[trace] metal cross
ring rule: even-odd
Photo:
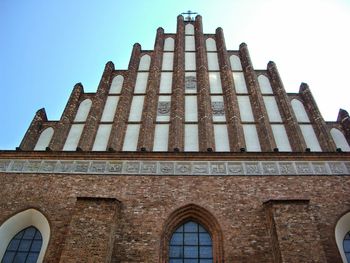
[[[193,12],[190,10],[189,10],[186,12],[181,13],[181,15],[188,15],[185,17],[185,21],[192,21],[192,15],[198,14],[197,12]]]

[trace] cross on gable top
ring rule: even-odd
[[[193,12],[190,10],[189,10],[186,12],[181,13],[181,15],[185,15],[185,21],[194,21],[194,20],[192,16],[198,14],[197,12]]]

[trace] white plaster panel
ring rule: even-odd
[[[194,26],[191,24],[187,24],[185,27],[185,34],[188,35],[194,35]]]
[[[350,148],[348,143],[344,135],[339,129],[333,128],[332,128],[330,132],[333,139],[335,143],[337,148],[341,148],[343,152],[344,151],[350,151]]]
[[[185,52],[185,70],[188,71],[195,71],[196,69],[196,54],[193,52]]]
[[[185,50],[188,51],[194,51],[196,50],[195,45],[195,40],[194,36],[185,36]]]
[[[304,106],[301,101],[300,101],[297,99],[293,99],[291,102],[292,107],[295,114],[298,122],[310,122],[309,118],[307,114]]]
[[[132,100],[130,112],[129,117],[129,121],[140,121],[142,116],[143,105],[144,101],[144,96],[133,96],[133,100]]]
[[[282,122],[282,119],[279,110],[276,100],[274,96],[263,96],[264,103],[267,111],[268,117],[270,122]]]
[[[231,55],[230,57],[231,69],[237,71],[242,71],[242,67],[240,59],[237,55]]]
[[[109,94],[117,94],[121,93],[122,85],[123,85],[124,77],[122,75],[118,75],[114,77],[112,81],[111,88],[110,86]]]
[[[244,135],[246,146],[246,150],[249,151],[260,152],[261,150],[258,135],[255,124],[244,124],[243,127]]]
[[[191,88],[191,89],[185,87],[185,93],[197,93],[197,85],[195,85],[195,88]],[[186,77],[195,77],[196,80],[196,72],[185,72],[185,80],[186,82]]]
[[[41,133],[39,138],[34,148],[35,151],[45,150],[46,148],[47,147],[48,147],[54,133],[54,129],[52,127],[48,127],[50,128],[47,128]]]
[[[226,117],[225,114],[221,115],[213,115],[215,114],[212,115],[213,121],[220,122],[224,122],[226,121]],[[211,101],[213,105],[213,102],[219,102],[224,103],[224,99],[223,96],[211,96]]]
[[[211,72],[210,71],[209,76],[210,92],[213,93],[222,93],[222,87],[220,73],[218,72]]]
[[[271,86],[270,83],[269,79],[264,75],[260,75],[258,78],[258,81],[260,88],[262,94],[273,94],[273,91]]]
[[[227,125],[225,124],[214,124],[214,130],[215,144],[215,148],[217,152],[226,152],[230,151],[229,141],[228,134]]]
[[[237,96],[238,103],[241,119],[241,121],[246,122],[254,122],[254,118],[250,101],[249,96]]]
[[[153,147],[153,151],[168,151],[168,142],[169,128],[169,124],[156,124],[155,129],[154,142]]]
[[[172,89],[172,83],[173,73],[171,72],[163,72],[161,73],[160,84],[160,93],[171,93]]]
[[[213,53],[207,53],[208,63],[208,70],[219,70],[219,65],[217,52]]]
[[[23,230],[28,227],[33,226],[39,230],[42,236],[42,245],[37,261],[39,263],[43,262],[43,259],[49,242],[50,236],[50,227],[47,219],[42,213],[37,210],[33,209],[29,209],[16,214],[5,221],[0,227],[0,258],[2,258],[6,251],[6,249],[13,237],[19,232]]]
[[[313,128],[311,124],[305,124],[301,125],[300,124],[301,131],[302,133],[307,146],[307,147],[311,149],[311,151],[318,151],[316,152],[322,151],[316,135]]]
[[[185,124],[185,128],[184,149],[186,151],[197,151],[199,150],[198,133],[198,125],[196,124]]]
[[[136,83],[135,84],[134,93],[138,94],[147,92],[146,91],[148,78],[149,73],[147,72],[141,72],[137,73]]]
[[[174,51],[174,39],[170,37],[169,37],[165,39],[164,44],[164,51]]]
[[[110,135],[112,127],[112,124],[100,124],[97,132],[92,151],[106,151]]]
[[[92,103],[93,102],[89,99],[86,99],[80,103],[77,113],[75,117],[74,122],[82,122],[86,121],[86,119],[89,113]]]
[[[216,44],[215,40],[212,38],[208,38],[206,41],[206,50],[209,51],[217,51]]]
[[[348,262],[346,258],[346,256],[344,252],[343,241],[345,236],[350,230],[350,212],[344,214],[338,221],[335,228],[335,237],[339,252],[340,252],[342,259],[343,262],[346,263]]]
[[[244,74],[239,72],[234,72],[233,75],[234,83],[236,91],[236,93],[244,93],[244,94],[248,93],[248,92],[244,76]]]
[[[162,115],[158,115],[157,113],[156,121],[170,121],[170,112],[168,116]],[[158,101],[161,102],[171,102],[171,96],[159,96],[159,97]]]
[[[139,134],[140,126],[139,124],[128,124],[127,127],[122,150],[125,151],[135,151],[137,150],[137,146]]]
[[[187,95],[186,97],[185,95],[185,121],[187,122],[196,121],[198,120],[197,107],[197,96],[191,96]]]
[[[119,99],[119,96],[108,96],[106,101],[101,119],[102,122],[112,122],[114,119],[115,114]]]
[[[284,151],[288,152],[292,151],[291,146],[289,142],[288,136],[286,132],[286,130],[283,124],[275,124],[271,125],[272,130],[276,144],[276,145],[279,150],[280,151]]]
[[[150,67],[151,59],[152,58],[148,55],[146,54],[141,57],[138,70],[141,71],[141,70],[144,71],[148,71]]]
[[[172,71],[173,69],[173,64],[174,52],[165,52],[167,53],[163,53],[162,70],[168,70]]]
[[[63,148],[63,151],[75,151],[78,145],[82,132],[83,132],[84,124],[73,124],[70,130]]]

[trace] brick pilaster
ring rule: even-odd
[[[125,133],[126,131],[128,118],[133,97],[133,93],[137,76],[137,72],[140,60],[141,47],[139,43],[134,44],[128,68],[128,73],[126,78],[124,82],[119,101],[116,111],[110,136],[108,146],[108,148],[112,148],[117,151],[121,151],[122,150]]]
[[[184,78],[184,69],[185,65],[184,52],[185,39],[184,32],[185,28],[183,15],[179,15],[177,18],[177,32],[175,42],[174,65],[173,78],[172,87],[171,108],[169,136],[169,151],[173,151],[175,149],[184,150],[184,87],[185,83]]]
[[[222,28],[216,28],[216,42],[218,53],[218,57],[220,68],[220,74],[222,85],[224,99],[226,119],[229,138],[230,148],[231,151],[236,152],[240,151],[241,148],[245,148],[245,142],[243,128],[241,124],[240,112],[239,111],[237,96],[235,90],[234,82],[232,72],[226,47],[225,40]]]
[[[348,143],[350,144],[350,117],[348,112],[342,109],[340,109],[338,115],[337,122],[339,122],[343,128],[344,134]]]
[[[271,61],[267,65],[267,70],[271,84],[272,89],[276,98],[276,100],[282,119],[285,124],[286,131],[289,139],[292,150],[298,152],[302,152],[306,149],[306,144],[304,139],[299,125],[291,105],[290,101],[286,92],[275,63]]]
[[[111,262],[112,253],[115,236],[114,232],[117,225],[118,206],[119,202],[113,198],[80,198],[78,197],[68,229],[66,238],[60,260],[61,263],[72,262]]]
[[[106,65],[99,84],[98,89],[93,99],[91,108],[86,121],[83,132],[80,139],[78,146],[82,149],[87,151],[92,149],[92,148],[102,115],[104,107],[108,94],[111,77],[114,70],[114,65],[112,62],[108,62]]]
[[[309,87],[306,83],[302,83],[300,87],[299,93],[303,100],[306,110],[314,129],[322,150],[325,151],[335,151],[336,146],[326,126],[324,119],[323,119]]]
[[[215,150],[214,130],[213,126],[211,105],[210,94],[210,90],[208,70],[208,62],[205,41],[203,33],[202,22],[202,17],[198,15],[195,21],[195,32],[196,54],[197,79],[198,99],[197,98],[198,105],[198,121],[199,151],[206,151],[209,149]]]
[[[270,200],[264,203],[267,219],[267,224],[271,239],[272,250],[274,259],[274,263],[305,262],[316,262],[323,263],[327,262],[316,223],[311,214],[309,206],[309,200],[301,200]]]
[[[40,133],[43,123],[47,121],[47,116],[44,108],[43,108],[39,110],[38,110],[35,115],[19,147],[21,150],[28,151],[33,150],[36,144],[38,139],[39,139]]]
[[[79,107],[79,101],[81,97],[84,93],[83,85],[81,83],[77,83],[74,87],[60,120],[56,127],[54,134],[49,146],[52,150],[57,151],[62,150],[65,142],[67,138],[70,128]]]
[[[158,96],[160,80],[160,74],[162,63],[162,59],[164,44],[164,32],[163,28],[158,28],[156,38],[150,69],[147,85],[144,109],[142,115],[142,121],[139,138],[138,145],[138,149],[144,148],[151,151],[153,148],[153,144],[155,128],[155,123],[157,115],[157,110]]]
[[[245,78],[247,84],[247,88],[250,94],[251,101],[253,113],[257,127],[257,130],[259,138],[261,149],[264,152],[272,151],[276,146],[276,145],[272,131],[267,114],[263,99],[258,82],[257,77],[252,64],[247,46],[245,43],[242,43],[239,48],[239,52],[243,70]]]

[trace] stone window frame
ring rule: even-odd
[[[220,263],[224,261],[223,244],[223,236],[220,225],[215,217],[207,210],[195,204],[188,204],[177,209],[170,214],[168,218],[163,225],[163,229],[161,238],[160,255],[160,262],[165,263],[169,263],[169,243],[173,233],[178,227],[189,221],[194,221],[203,226],[208,232],[211,236],[212,240],[213,258],[213,263]]]

